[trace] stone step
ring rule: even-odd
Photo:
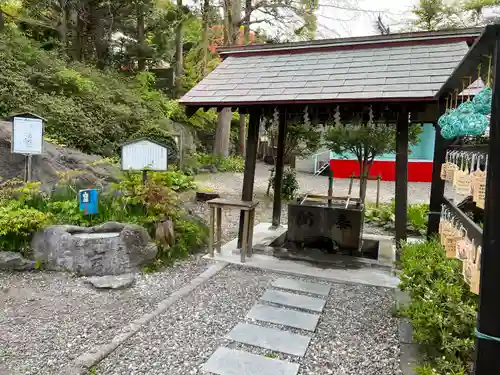
[[[240,323],[228,333],[227,338],[242,343],[297,356],[304,356],[311,338],[306,336],[293,333],[273,328],[263,327],[257,325],[242,323]]]
[[[275,281],[272,285],[273,287],[290,290],[309,293],[324,296],[328,296],[331,288],[329,285],[306,282],[288,278],[280,278]]]
[[[246,316],[251,319],[277,324],[310,331],[314,331],[315,330],[319,320],[319,315],[303,312],[296,311],[284,308],[281,308],[259,304],[255,304]]]
[[[203,371],[219,375],[297,375],[299,368],[298,364],[270,358],[253,354],[238,350],[223,347],[219,347],[215,352],[203,366],[202,369]]]
[[[275,290],[267,290],[261,298],[261,300],[278,304],[286,306],[309,310],[317,312],[322,312],[324,307],[326,303],[326,300],[319,298],[312,297],[286,292]]]

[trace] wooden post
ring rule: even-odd
[[[403,241],[407,240],[407,211],[408,189],[408,149],[409,127],[409,113],[407,107],[403,105],[400,109],[396,125],[396,170],[395,193],[395,219],[396,245],[399,250]],[[400,254],[397,251],[397,256]]]
[[[333,177],[330,171],[330,176],[328,178],[328,195],[329,197],[333,196]],[[332,204],[332,200],[330,199],[328,199],[328,206],[330,207]]]
[[[280,111],[279,121],[278,138],[278,145],[277,150],[275,171],[274,182],[274,194],[272,222],[272,227],[276,228],[280,226],[281,210],[281,198],[282,184],[284,168],[284,154],[286,134],[287,111],[284,107]]]
[[[242,201],[253,201],[253,193],[257,152],[257,147],[259,132],[261,114],[260,110],[255,108],[251,110],[249,117],[248,132],[247,144],[245,158],[245,164],[243,184],[242,195]],[[244,227],[244,212],[242,209],[240,216],[238,239],[237,247],[243,251],[242,246]]]
[[[350,177],[349,185],[348,194],[350,196],[352,191],[353,183],[353,181],[355,177],[354,171]]]
[[[380,207],[379,206],[380,196],[380,186],[381,178],[382,178],[380,174],[377,177],[377,185],[376,202],[376,208]]]
[[[489,159],[487,173],[484,220],[480,277],[480,288],[477,330],[481,333],[496,338],[496,340],[483,336],[476,339],[476,359],[474,369],[474,375],[487,375],[500,374],[500,343],[498,339],[500,335],[500,301],[498,297],[498,287],[500,283],[500,252],[498,248],[500,241],[500,218],[498,214],[500,210],[500,109],[500,40],[496,39],[495,43],[493,75],[494,76],[491,121],[490,119],[489,152]]]
[[[428,219],[427,238],[429,239],[438,233],[441,213],[441,206],[443,202],[445,183],[445,181],[440,178],[441,165],[445,162],[446,149],[448,142],[442,137],[440,126],[436,123],[434,124],[435,130],[435,140],[433,160],[433,165],[431,189]]]
[[[148,179],[148,172],[147,170],[143,170],[142,173],[142,180],[143,186],[146,186]],[[148,214],[148,210],[146,204],[144,204],[143,207],[144,214],[146,215]]]

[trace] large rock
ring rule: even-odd
[[[98,156],[85,154],[75,149],[68,148],[44,141],[44,151],[42,155],[34,155],[32,163],[32,177],[34,181],[40,181],[42,189],[47,191],[53,188],[63,175],[67,178],[79,188],[86,188],[101,184],[105,185],[110,182],[117,182],[120,174],[119,167],[115,166]],[[11,152],[11,132],[12,126],[10,122],[0,121],[0,181],[5,181],[14,178],[24,179],[26,157],[21,154],[15,154]]]
[[[71,226],[54,226],[48,227],[34,236],[32,243],[35,259],[41,263],[46,270],[70,271],[83,276],[119,275],[138,271],[141,266],[149,263],[155,259],[157,252],[157,248],[144,228],[136,225],[109,222],[98,226],[86,228]]]
[[[23,258],[21,254],[16,252],[4,251],[0,251],[0,270],[22,271],[29,270],[35,270],[35,262]]]
[[[123,275],[116,275],[98,276],[88,277],[85,281],[90,284],[95,288],[98,289],[115,289],[115,290],[128,288],[134,284],[135,280],[135,274],[125,274]]]

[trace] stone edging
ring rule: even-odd
[[[418,349],[417,345],[412,338],[412,327],[410,323],[406,318],[398,317],[398,332],[400,348],[400,368],[403,375],[417,375],[414,369],[418,362]],[[399,309],[400,306],[408,304],[410,301],[410,297],[406,292],[402,292],[399,288],[395,288],[395,308]]]
[[[222,262],[218,262],[212,265],[188,284],[177,290],[159,304],[157,309],[150,313],[146,314],[132,322],[128,326],[123,328],[121,333],[115,336],[109,343],[101,345],[92,350],[81,355],[60,372],[59,375],[83,375],[88,373],[89,369],[96,365],[109,355],[128,339],[134,335],[145,325],[153,319],[161,314],[177,301],[190,293],[196,288],[210,279],[228,265],[228,263]]]

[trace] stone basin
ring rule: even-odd
[[[54,226],[48,227],[35,235],[32,242],[32,246],[36,260],[40,262],[45,269],[59,271],[69,271],[82,276],[93,276],[116,275],[137,272],[144,265],[150,264],[156,258],[157,248],[144,228],[137,225],[109,222],[98,226],[88,228],[73,226]]]

